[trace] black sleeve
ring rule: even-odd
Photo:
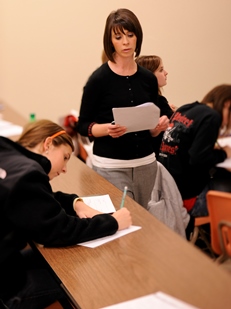
[[[223,162],[226,158],[226,154],[224,150],[218,149],[213,149],[216,141],[220,126],[220,121],[219,117],[213,115],[209,115],[203,119],[203,123],[201,123],[199,127],[196,131],[193,141],[189,150],[190,159],[189,163],[193,166],[201,166],[206,167],[204,166],[210,167],[214,166],[218,163]]]
[[[166,115],[169,119],[170,119],[173,113],[173,111],[169,105],[167,100],[164,96],[158,95],[157,104],[156,104],[160,109],[160,116]]]
[[[102,83],[100,74],[96,70],[89,78],[85,86],[84,86],[80,109],[79,118],[77,125],[77,129],[79,133],[83,136],[86,136],[90,137],[88,128],[94,121],[95,123],[96,116],[98,112],[98,103],[102,89]]]
[[[66,212],[68,214],[74,216],[76,215],[76,213],[73,208],[73,203],[74,199],[78,197],[78,195],[74,194],[70,194],[64,193],[60,191],[58,191],[54,193],[54,198],[58,201],[61,206]]]
[[[74,245],[80,242],[86,241],[113,234],[118,230],[118,223],[112,216],[107,214],[97,215],[92,218],[81,219],[77,216],[69,216],[61,206],[58,200],[56,200],[47,177],[47,175],[39,171],[33,171],[23,176],[14,188],[8,203],[8,217],[16,229],[20,229],[26,235],[38,243],[43,244],[46,246],[63,246]],[[58,199],[63,203],[65,196],[59,195]]]

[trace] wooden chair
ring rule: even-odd
[[[207,192],[207,205],[209,213],[210,221],[211,241],[211,245],[214,252],[219,256],[216,261],[219,263],[223,262],[226,257],[226,252],[230,257],[231,249],[231,228],[229,222],[227,225],[226,221],[231,222],[231,193],[224,192],[212,190]]]

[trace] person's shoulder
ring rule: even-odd
[[[152,86],[152,88],[154,84],[156,86],[156,90],[158,88],[158,84],[156,76],[152,72],[145,68],[137,64],[137,73],[134,75],[137,76],[139,80],[141,80],[146,83]]]
[[[158,103],[159,101],[162,105],[162,102],[164,104],[168,104],[168,102],[167,98],[162,95],[158,95]]]
[[[145,77],[153,79],[156,79],[155,75],[149,70],[143,67],[138,64],[137,65],[137,70],[138,74],[139,74]]]
[[[98,68],[93,71],[89,78],[90,79],[95,79],[102,78],[104,76],[108,76],[106,75],[110,74],[110,70],[108,65],[107,63],[103,63],[103,64],[98,67]]]
[[[87,81],[86,86],[91,87],[93,87],[95,90],[98,89],[104,85],[106,81],[110,80],[111,78],[110,70],[108,65],[109,64],[105,63],[100,66],[94,71],[92,73],[89,77]]]
[[[176,112],[186,115],[193,118],[195,120],[201,121],[205,120],[210,121],[215,123],[219,123],[221,121],[221,117],[219,113],[210,107],[205,104],[195,101],[196,102],[186,104],[179,107]]]
[[[204,111],[208,113],[212,113],[211,111],[212,109],[208,107],[208,106],[197,101],[194,102],[190,103],[187,103],[180,106],[177,110],[178,112],[193,111],[197,112],[200,111]]]
[[[2,137],[0,137],[0,143],[2,151],[1,154],[1,158],[0,162],[3,160],[6,165],[9,165],[9,167],[19,171],[20,169],[21,173],[21,174],[26,173],[33,170],[45,171],[47,173],[50,171],[51,165],[50,161],[45,157],[41,155],[35,153],[28,150],[19,144],[18,143],[6,138]],[[11,163],[14,162],[14,164]]]

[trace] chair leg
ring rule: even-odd
[[[202,228],[200,229],[199,227],[199,233],[201,237],[201,238],[204,242],[209,250],[211,255],[215,260],[216,258],[216,256],[213,250],[212,249],[211,245],[207,238],[203,229]]]
[[[195,226],[192,234],[190,240],[191,243],[195,244],[195,243],[198,238],[199,232],[199,228],[196,226]]]
[[[223,254],[221,255],[215,259],[215,261],[217,264],[221,264],[225,262],[229,257],[227,255]]]

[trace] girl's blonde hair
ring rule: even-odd
[[[47,137],[51,137],[55,134],[64,130],[62,127],[55,123],[49,120],[40,120],[33,122],[29,123],[25,126],[23,131],[17,142],[21,145],[26,148],[32,148],[36,147],[40,143],[45,141]],[[71,148],[73,152],[74,150],[74,145],[71,137],[65,132],[63,132],[63,133],[51,139],[54,146],[59,146],[63,144],[69,145]]]

